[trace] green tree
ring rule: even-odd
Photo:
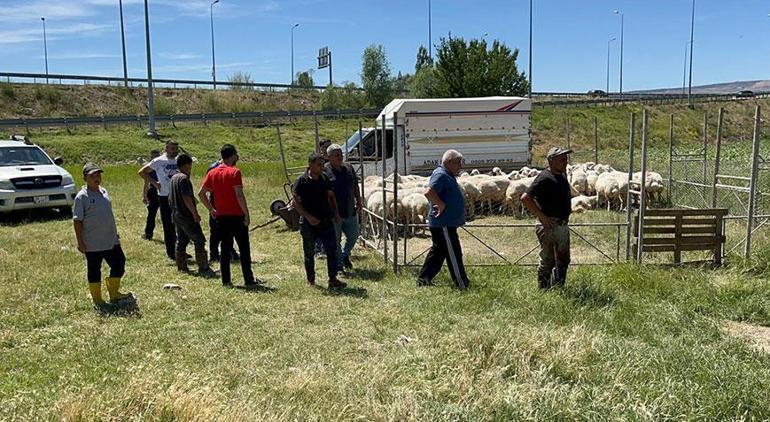
[[[439,83],[436,76],[436,71],[434,67],[430,66],[421,69],[409,80],[408,90],[410,95],[415,98],[433,98],[438,96],[436,92],[443,92],[444,90],[438,87]]]
[[[428,51],[425,47],[421,45],[418,50],[416,61],[415,70],[415,74],[417,73],[422,69],[430,67],[433,67],[433,59],[429,55]]]
[[[313,70],[312,69],[304,71],[297,72],[295,80],[295,85],[304,88],[312,88],[314,85],[314,81],[312,75]]]
[[[364,50],[362,61],[362,74],[361,72],[362,85],[365,92],[368,103],[373,106],[380,107],[384,106],[392,97],[391,88],[390,65],[388,61],[382,45],[371,45]]]
[[[402,75],[400,71],[397,76],[391,80],[391,90],[393,94],[397,97],[402,97],[411,89],[409,89],[413,75],[408,74]]]
[[[513,50],[496,40],[489,49],[485,40],[472,40],[468,42],[461,38],[450,38],[442,38],[437,53],[436,71],[435,76],[437,82],[431,91],[434,97],[472,97],[498,95],[525,95],[528,91],[528,83],[524,72],[519,72],[516,63],[519,52],[517,48]]]

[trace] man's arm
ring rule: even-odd
[[[303,217],[313,226],[317,225],[320,221],[315,217],[306,211],[302,203],[301,199],[295,192],[293,196],[293,201],[294,207],[302,217]]]
[[[209,194],[212,192],[205,187],[206,186],[202,186],[199,190],[198,195],[200,201],[212,216],[216,216],[216,210],[211,203],[209,199]]]
[[[361,213],[362,209],[362,201],[361,197],[358,183],[354,183],[354,194],[356,205],[356,207],[357,213]]]
[[[149,163],[145,165],[138,171],[139,176],[142,177],[145,182],[145,183],[149,183],[156,187],[156,189],[160,190],[160,186],[159,182],[151,180],[149,175],[153,170],[152,166],[151,168],[151,163]]]
[[[195,222],[199,223],[201,219],[199,214],[198,214],[196,205],[193,197],[189,195],[184,195],[183,198],[184,205],[185,205],[193,217]]]
[[[246,201],[245,195],[243,191],[243,186],[234,186],[237,201],[241,209],[245,216],[244,224],[247,226],[250,224],[250,219],[248,207]]]
[[[437,209],[435,215],[437,217],[441,215],[446,208],[446,204],[433,189],[434,188],[429,188],[424,195]]]
[[[83,232],[84,228],[83,221],[78,220],[74,220],[74,229],[77,241],[77,248],[80,252],[85,254],[86,250],[86,245],[84,239]]]
[[[545,215],[541,209],[534,200],[534,199],[530,194],[525,192],[521,197],[521,201],[530,212],[538,218],[538,219],[545,228],[552,228],[554,225],[552,219]]]
[[[341,217],[339,213],[338,205],[336,200],[336,196],[334,195],[333,191],[329,190],[327,193],[327,198],[330,205],[333,211],[334,215],[334,221],[337,225],[341,221]]]
[[[144,205],[148,204],[148,202],[147,193],[150,185],[149,184],[149,178],[145,179],[143,176],[143,181],[142,198]]]

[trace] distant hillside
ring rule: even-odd
[[[756,80],[754,81],[739,81],[713,84],[696,86],[692,86],[692,92],[696,94],[731,94],[743,90],[750,90],[756,92],[770,92],[770,80]],[[660,94],[681,94],[683,91],[681,87],[676,88],[656,89],[651,90],[633,91],[635,93]]]

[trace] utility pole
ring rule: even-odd
[[[149,126],[148,131],[148,136],[156,136],[157,134],[155,126],[154,109],[154,99],[152,75],[151,54],[150,29],[148,0],[144,0],[145,27],[146,49],[146,53],[148,92],[148,122]]]
[[[124,20],[123,11],[122,0],[119,0],[120,20],[121,31],[122,53],[123,66],[124,78],[124,86],[128,88],[127,60],[126,55],[126,46],[125,37]]]

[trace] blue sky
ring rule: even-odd
[[[354,1],[350,0],[221,0],[214,8],[218,80],[222,80],[235,71],[247,72],[258,82],[287,83],[290,79],[290,28],[295,22],[301,24],[295,31],[295,71],[315,68],[317,49],[327,45],[333,53],[335,82],[352,81],[358,83],[362,50],[369,44],[383,44],[394,72],[413,72],[417,48],[427,43],[427,0]],[[611,90],[617,90],[620,29],[620,17],[611,13],[618,8],[625,14],[624,90],[682,86],[685,46],[689,38],[691,0],[534,0],[533,78],[535,91],[581,91],[606,87],[607,41],[614,36],[619,39],[611,44]],[[44,72],[41,16],[45,16],[48,39],[49,71],[55,73],[122,76],[118,0],[0,0],[0,48],[3,52],[3,72]],[[770,78],[770,0],[697,0],[693,84]],[[209,0],[150,0],[154,77],[210,79],[211,53],[209,19]],[[433,43],[450,33],[457,37],[497,39],[520,50],[519,69],[528,69],[528,0],[432,0]],[[146,76],[143,22],[143,0],[124,0],[129,76]],[[328,83],[327,70],[315,71],[314,78],[319,85]]]

